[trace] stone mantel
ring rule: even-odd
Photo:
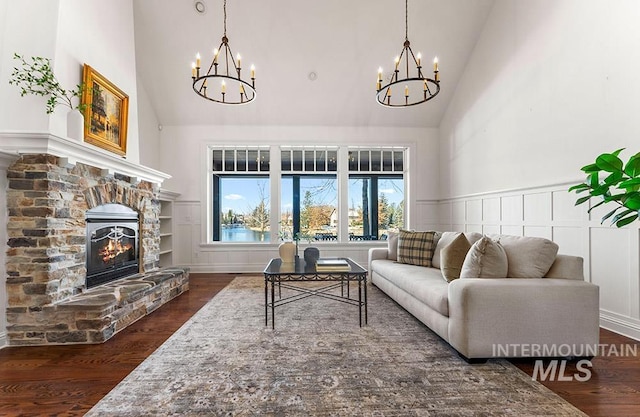
[[[169,179],[170,175],[145,166],[133,163],[104,150],[89,144],[47,133],[17,132],[0,132],[0,152],[7,154],[12,154],[18,157],[24,154],[48,154],[60,157],[62,162],[73,167],[77,162],[102,169],[104,176],[112,176],[117,173],[130,177],[136,182],[142,180],[161,185],[164,180]]]

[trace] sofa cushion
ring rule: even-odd
[[[388,259],[393,260],[397,260],[397,253],[399,233],[394,231],[388,231],[388,239],[387,237],[388,245]]]
[[[413,232],[411,231],[401,230],[398,239],[398,249],[397,258],[398,262],[407,264],[430,267],[435,247],[435,231],[429,231]]]
[[[471,248],[467,254],[462,267],[460,278],[506,278],[508,270],[507,256],[505,250],[500,243],[485,236],[472,245]]]
[[[471,245],[463,233],[460,233],[452,242],[442,249],[440,254],[441,268],[442,275],[447,282],[449,282],[460,277],[461,270],[466,256],[471,247]]]
[[[441,253],[442,249],[451,243],[461,232],[441,232],[437,243],[432,261],[432,267],[441,268]],[[471,246],[484,235],[476,232],[466,232],[464,234]]]
[[[558,246],[556,243],[544,238],[506,235],[492,235],[491,237],[499,241],[504,248],[508,261],[508,277],[513,278],[541,278],[545,276],[551,267],[555,259],[558,252]]]
[[[397,263],[386,259],[382,260],[378,259],[371,262],[371,272],[386,279],[405,292],[411,295],[426,305],[431,309],[448,318],[449,313],[448,306],[448,285],[442,278],[440,270],[433,268],[427,268],[413,265]]]

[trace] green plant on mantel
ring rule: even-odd
[[[639,219],[640,211],[640,153],[633,155],[625,164],[618,156],[624,148],[611,153],[605,153],[598,156],[594,163],[585,166],[580,169],[587,174],[586,181],[569,188],[569,192],[574,191],[578,194],[587,193],[587,195],[577,198],[575,206],[585,203],[594,197],[602,200],[588,208],[589,213],[595,208],[605,204],[612,203],[618,206],[602,217],[601,224],[611,217],[611,224],[621,228]]]
[[[19,61],[19,66],[14,68],[10,76],[9,84],[17,86],[20,90],[20,95],[23,96],[30,94],[47,97],[46,114],[54,113],[55,107],[59,104],[65,105],[73,109],[77,109],[83,113],[86,105],[82,104],[80,99],[84,89],[84,84],[78,84],[75,89],[67,90],[63,88],[53,72],[50,59],[48,58],[36,56],[26,59],[21,55],[14,53],[13,59]],[[78,105],[74,107],[72,99],[78,98]]]

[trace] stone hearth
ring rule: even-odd
[[[68,159],[49,154],[27,154],[19,157],[7,170],[8,249],[6,258],[7,318],[7,337],[10,345],[31,345],[73,343],[97,343],[105,341],[118,331],[188,289],[188,271],[172,269],[158,272],[160,243],[158,184],[116,173],[78,162],[69,165]],[[89,290],[85,286],[86,231],[85,210],[107,203],[122,204],[138,211],[140,219],[140,274]]]

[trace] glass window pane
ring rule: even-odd
[[[315,170],[319,172],[327,171],[326,170],[326,151],[324,151],[316,150],[315,159]]]
[[[220,211],[221,233],[220,240],[224,242],[268,242],[270,229],[269,218],[269,177],[224,176],[220,178]]]
[[[387,235],[389,230],[396,230],[404,227],[404,182],[402,178],[379,178],[378,183],[378,235],[379,239],[383,235]]]
[[[382,163],[383,167],[383,171],[392,171],[393,169],[393,152],[391,151],[383,151],[383,158]]]
[[[225,165],[224,170],[227,171],[234,171],[235,169],[235,150],[225,150],[224,153],[224,159],[225,157],[224,163]]]
[[[327,156],[327,170],[330,171],[337,171],[337,151],[328,151]]]
[[[258,169],[258,150],[249,150],[248,153],[248,170],[251,171],[257,171]]]
[[[260,171],[267,172],[270,170],[270,151],[268,150],[260,150],[259,153],[259,164],[260,162],[259,169]]]
[[[371,171],[380,171],[382,170],[381,165],[381,151],[371,151]]]
[[[358,171],[358,151],[349,151],[349,171]]]
[[[369,171],[369,151],[360,151],[359,154],[359,162],[360,168],[358,169],[362,172],[363,171]]]
[[[313,150],[306,150],[305,152],[304,150],[305,158],[305,166],[304,170],[306,171],[313,172],[314,170],[314,165],[315,159]]]
[[[213,162],[212,167],[213,171],[222,171],[223,163],[223,154],[222,150],[213,150]]]
[[[281,153],[281,170],[285,172],[290,171],[291,169],[291,151],[289,150],[282,150]]]
[[[236,164],[236,171],[246,171],[247,169],[247,151],[245,150],[237,150],[236,153],[237,159]]]
[[[300,150],[294,150],[293,153],[293,170],[296,171],[302,171],[303,161],[302,155],[302,151]]]
[[[402,172],[404,171],[403,162],[403,152],[401,151],[394,151],[394,171],[398,172]]]
[[[349,201],[348,224],[348,229],[350,240],[358,236],[371,235],[370,221],[371,217],[370,203],[371,181],[369,178],[349,178]]]
[[[313,176],[306,176],[300,178],[300,231],[303,236],[313,239],[317,237],[321,240],[333,240],[326,237],[330,236],[337,236],[337,180],[335,177]]]

